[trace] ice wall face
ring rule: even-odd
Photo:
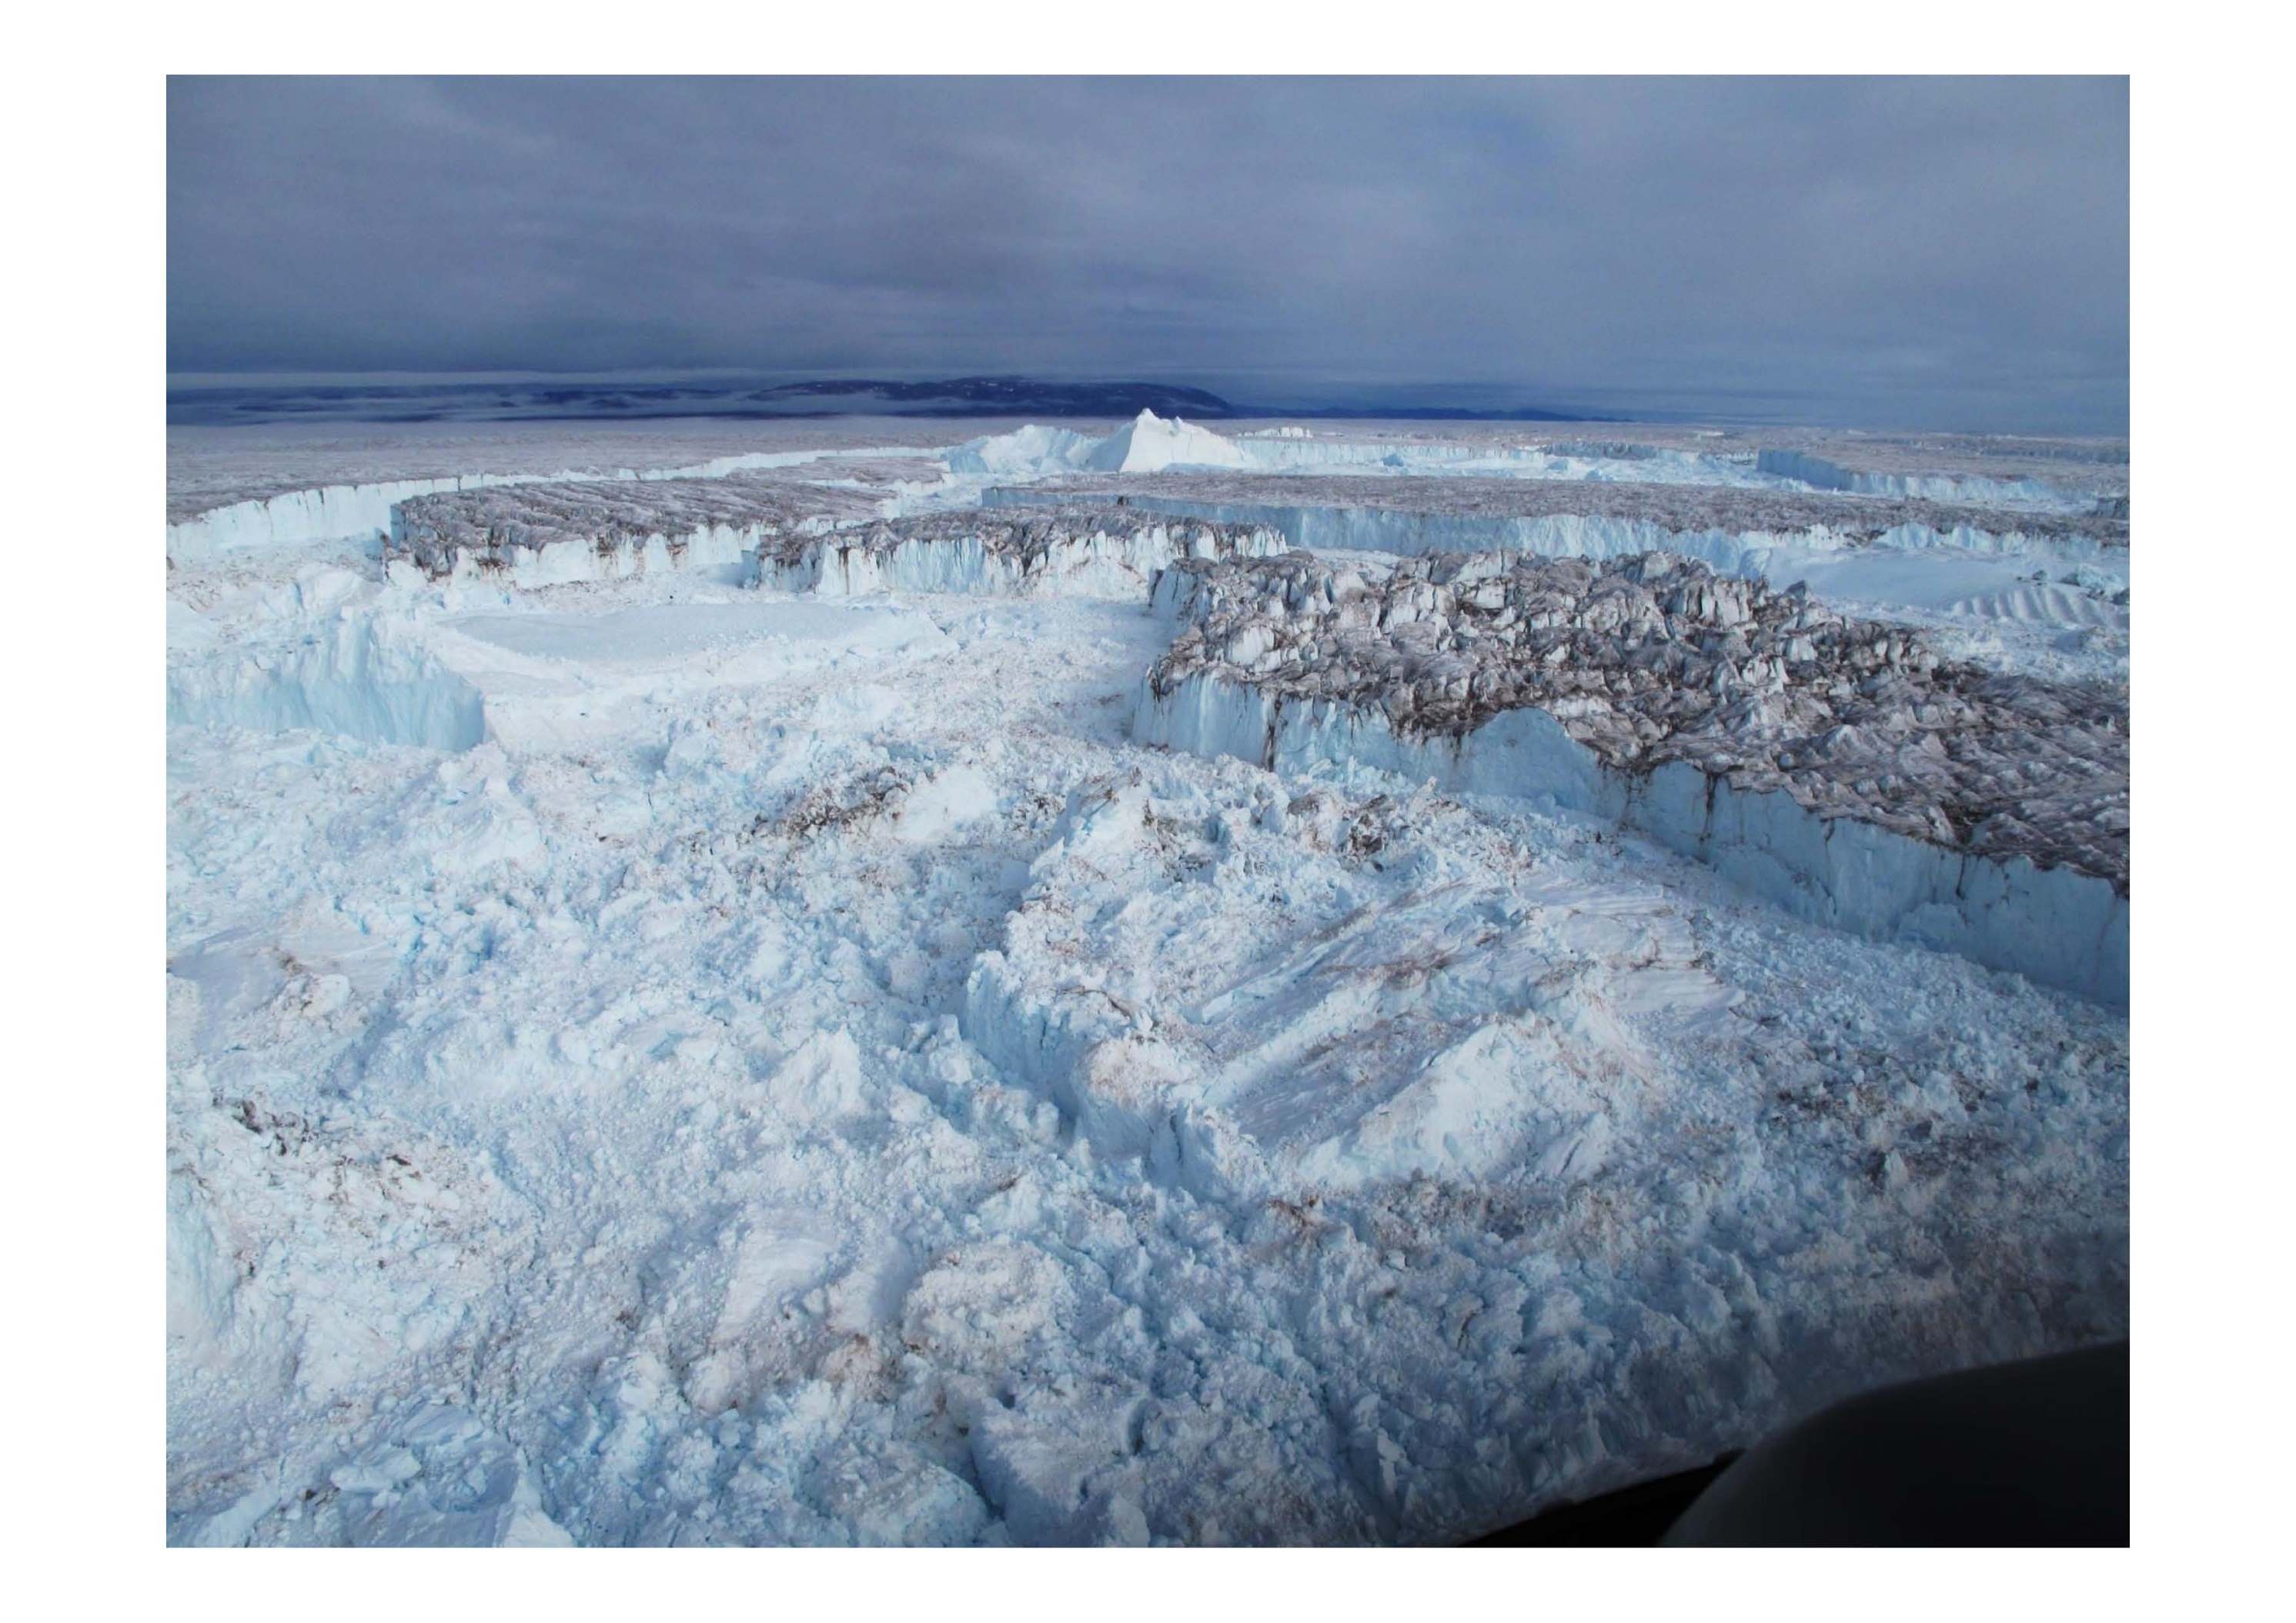
[[[1402,554],[1513,550],[1553,557],[1605,559],[1668,549],[1732,574],[1759,576],[1773,553],[1785,548],[1833,550],[1853,543],[1824,529],[1785,533],[1669,529],[1653,521],[1577,514],[1515,518],[1340,506],[1278,506],[1253,502],[1210,503],[1144,494],[1125,499],[1144,509],[1234,525],[1258,524],[1280,531],[1296,549],[1384,552]],[[1025,504],[1025,493],[994,491],[989,504]]]
[[[390,560],[392,578],[435,578],[466,584],[491,581],[526,589],[684,570],[735,579],[746,570],[748,558],[758,546],[780,533],[776,525],[711,525],[686,531],[603,536],[591,539],[482,545],[425,550],[426,561],[420,561],[393,537]]]
[[[2045,505],[2072,512],[2090,505],[2091,497],[2038,479],[2004,479],[1974,474],[1875,471],[1850,469],[1822,456],[1801,451],[1763,449],[1757,455],[1759,471],[1800,481],[1819,489],[1882,496],[1923,498],[1947,502]]]
[[[1017,595],[1041,592],[1134,599],[1145,598],[1159,572],[1185,559],[1208,562],[1268,555],[1286,549],[1282,536],[1263,528],[1176,521],[1115,508],[1088,508],[1035,514],[950,513],[914,516],[840,534],[782,537],[758,548],[755,581],[763,589],[854,596],[880,592],[977,592]]]
[[[615,487],[655,486],[648,498],[667,506],[693,505],[695,481],[716,481],[794,468],[825,460],[917,455],[913,447],[889,447],[743,453],[674,467],[474,474],[326,486],[229,504],[169,522],[167,556],[178,562],[197,562],[234,553],[331,541],[365,540],[391,537],[398,505],[422,498],[519,488],[573,487],[568,500],[611,505],[611,497],[601,494]],[[689,487],[685,496],[661,493],[663,485]],[[433,506],[430,517],[453,514],[455,508]],[[562,511],[544,508],[545,520]]]
[[[2001,512],[1914,499],[1898,500],[1718,486],[1476,478],[1402,480],[1339,476],[1173,474],[1117,485],[1076,479],[1029,487],[993,487],[983,494],[985,506],[1005,507],[1123,499],[1131,507],[1228,523],[1259,523],[1280,529],[1296,548],[1407,553],[1518,550],[1555,557],[1610,558],[1653,550],[1669,550],[1749,578],[1788,567],[1806,554],[1869,546],[1909,550],[1950,549],[1991,555],[2031,555],[2056,563],[2126,561],[2127,523],[2099,513]]]
[[[1644,780],[1607,768],[1541,710],[1511,711],[1459,741],[1401,736],[1381,712],[1330,701],[1302,701],[1243,684],[1197,674],[1167,691],[1144,690],[1134,728],[1142,742],[1244,759],[1285,774],[1352,761],[1433,783],[1454,792],[1519,796],[1611,818],[1678,853],[1706,862],[1754,895],[1802,918],[1868,937],[1927,946],[2119,1006],[2128,1000],[2128,898],[2106,881],[2015,857],[2005,862],[1960,854],[1848,818],[1823,818],[1780,791],[1749,793],[1685,763],[1672,763]]]
[[[479,475],[331,487],[291,492],[264,500],[235,503],[168,526],[168,557],[179,561],[198,561],[235,552],[328,541],[377,537],[390,534],[395,504],[417,496],[526,481],[536,476]]]
[[[420,497],[402,503],[394,512],[385,560],[396,568],[431,580],[489,581],[534,587],[678,570],[714,572],[730,583],[742,578],[750,553],[774,537],[874,519],[882,506],[877,492],[819,484],[783,475],[735,473],[706,480],[570,482]]]
[[[365,741],[457,751],[475,748],[486,736],[486,721],[481,692],[434,657],[412,623],[362,613],[316,624],[293,642],[231,658],[200,658],[172,662],[168,675],[168,717],[170,725],[221,725],[266,731],[313,728]]]
[[[928,617],[895,605],[774,602],[739,592],[713,592],[603,613],[537,608],[495,594],[491,610],[439,612],[438,598],[324,609],[255,641],[221,640],[189,627],[168,661],[168,701],[170,725],[277,732],[310,730],[370,742],[460,752],[490,742],[525,753],[588,748],[599,738],[676,722],[726,688],[762,689],[803,673],[882,669],[947,652],[950,643]]]
[[[1280,770],[1349,759],[1436,781],[1463,792],[1530,795],[1628,823],[1807,917],[1882,939],[1909,938],[2112,1002],[2127,999],[2127,715],[2125,696],[2012,679],[1944,662],[1905,629],[1841,619],[1797,592],[1777,593],[1655,554],[1604,565],[1493,557],[1408,561],[1379,582],[1300,556],[1226,568],[1180,565],[1158,585],[1157,602],[1186,622],[1147,680],[1135,728],[1143,741],[1252,760]]]

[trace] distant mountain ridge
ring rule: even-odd
[[[483,381],[205,384],[168,389],[168,422],[184,425],[261,424],[296,422],[426,422],[572,420],[616,421],[677,417],[756,419],[884,415],[1129,419],[1144,410],[1167,417],[1220,420],[1257,418],[1591,421],[1586,414],[1529,407],[1504,410],[1424,406],[1292,406],[1240,405],[1201,389],[1149,381],[1063,382],[1014,376],[970,376],[920,381],[868,379],[827,379],[794,381]]]

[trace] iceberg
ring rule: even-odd
[[[1164,420],[1144,408],[1133,422],[1095,447],[1081,465],[1095,471],[1153,472],[1169,468],[1199,466],[1240,468],[1250,465],[1247,453],[1225,437],[1180,419]]]

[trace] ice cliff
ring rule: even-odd
[[[243,501],[212,509],[168,527],[167,553],[172,561],[196,561],[233,552],[388,535],[395,504],[417,496],[529,481],[543,476],[475,474],[447,478],[332,486],[293,491],[265,499]]]
[[[1024,512],[970,512],[918,515],[829,535],[788,535],[762,544],[757,551],[756,584],[767,589],[845,596],[887,591],[1026,594],[1047,590],[1078,595],[1144,599],[1157,574],[1179,560],[1214,561],[1263,556],[1286,550],[1283,537],[1268,528],[1175,521],[1117,506]]]
[[[889,447],[738,453],[678,465],[652,468],[564,469],[542,472],[487,472],[319,486],[231,503],[177,517],[171,507],[166,553],[172,561],[198,562],[234,553],[330,541],[367,540],[390,537],[397,507],[415,498],[520,487],[573,485],[590,490],[609,484],[687,483],[790,469],[833,458],[843,464],[865,456],[914,456],[909,447]]]
[[[241,651],[234,656],[171,658],[168,670],[167,712],[169,725],[226,725],[270,731],[311,728],[373,742],[458,751],[474,748],[487,734],[482,695],[476,686],[439,660],[416,621],[406,617],[350,612],[313,622],[276,643]]]
[[[775,537],[875,518],[882,504],[872,493],[772,474],[729,474],[719,478],[638,481],[591,480],[481,489],[409,498],[392,510],[385,558],[394,573],[433,579],[491,579],[527,587],[676,570],[711,570],[738,579],[751,552]]]
[[[1475,792],[1534,796],[1625,823],[1807,918],[1882,939],[1910,939],[2108,1001],[2126,1001],[2128,936],[2128,715],[2125,692],[2050,685],[1945,661],[1906,628],[1841,618],[1798,590],[1776,592],[1660,553],[1600,563],[1479,554],[1406,560],[1382,580],[1300,555],[1233,566],[1179,565],[1157,583],[1156,602],[1183,622],[1169,651],[1148,674],[1135,727],[1144,742],[1241,757],[1283,771],[1351,759]]]
[[[2090,498],[2050,481],[2036,479],[2005,479],[1976,474],[1880,471],[1854,469],[1804,451],[1763,449],[1757,455],[1759,471],[1794,480],[1819,489],[1866,495],[1978,504],[2030,504],[2071,509],[2086,506]]]
[[[1911,499],[1901,501],[1724,487],[1501,479],[1402,480],[1374,478],[1181,474],[1115,486],[1082,479],[990,488],[982,499],[991,508],[1122,499],[1131,507],[1228,523],[1264,525],[1280,530],[1296,548],[1411,553],[1501,550],[1600,559],[1663,549],[1699,560],[1725,573],[1751,577],[1767,573],[1774,556],[1866,546],[2040,555],[2053,561],[2079,562],[2126,555],[2127,523],[2103,515],[1997,512]]]

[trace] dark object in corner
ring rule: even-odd
[[[2128,1544],[2129,1348],[2124,1343],[1972,1371],[1882,1389],[1837,1404],[1751,1450],[1693,1504],[1665,1537],[1669,1545],[1792,1545],[2111,1546]]]
[[[1535,1547],[1624,1547],[1654,1545],[1700,1494],[1740,1456],[1734,1453],[1693,1470],[1639,1483],[1595,1497],[1552,1508],[1531,1519],[1472,1541],[1475,1546]]]
[[[1476,1542],[1494,1545],[1606,1545],[2120,1546],[2128,1544],[2129,1349],[2125,1342],[1912,1382],[1852,1398],[1819,1412],[1736,1458],[1555,1510]]]

